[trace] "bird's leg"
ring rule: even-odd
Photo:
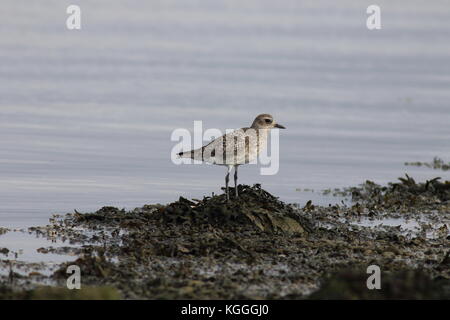
[[[227,174],[225,178],[226,186],[226,196],[228,202],[229,200],[229,189],[228,185],[229,181],[229,175],[232,169],[232,166],[230,166],[229,165]]]
[[[226,196],[228,202],[229,200],[229,195],[228,188],[229,176],[229,172],[228,172],[225,178],[226,186]]]
[[[237,181],[238,177],[237,170],[238,172],[238,167],[236,164],[235,169],[234,177],[235,191],[235,197],[238,198],[238,188]]]

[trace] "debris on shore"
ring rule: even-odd
[[[239,198],[227,202],[224,195],[189,200],[181,197],[178,201],[165,205],[148,205],[129,211],[112,207],[104,207],[93,213],[74,213],[53,217],[49,226],[28,229],[33,234],[67,239],[73,247],[55,248],[40,248],[42,253],[75,254],[76,260],[60,264],[57,270],[37,281],[32,277],[22,275],[11,259],[0,259],[0,270],[9,268],[9,274],[0,277],[0,299],[15,296],[34,298],[32,292],[46,281],[63,288],[67,277],[67,267],[74,264],[81,268],[83,285],[92,288],[113,288],[125,299],[256,299],[355,298],[373,299],[395,297],[418,298],[450,298],[449,228],[450,224],[450,182],[437,179],[418,184],[410,176],[383,187],[368,181],[361,186],[344,190],[353,200],[351,205],[316,206],[309,201],[304,207],[284,203],[257,185],[251,186],[239,185]],[[385,290],[368,290],[366,267],[377,264],[383,272]],[[383,224],[386,219],[415,220],[419,230],[406,230],[401,227]],[[394,280],[396,274],[407,279],[412,277],[421,281],[403,283]],[[116,298],[116,292],[108,292],[105,296]]]

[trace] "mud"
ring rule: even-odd
[[[17,260],[1,258],[0,269],[9,271],[0,278],[0,298],[32,298],[47,297],[81,299],[85,298],[160,299],[313,299],[341,298],[346,299],[380,299],[385,298],[450,299],[449,227],[450,223],[450,182],[437,179],[419,183],[407,176],[384,187],[368,181],[359,186],[333,192],[349,197],[352,204],[317,206],[310,202],[303,206],[285,204],[257,185],[251,186],[239,185],[240,197],[227,202],[224,195],[189,200],[182,198],[168,205],[148,205],[128,211],[112,207],[105,207],[93,213],[74,213],[51,217],[49,226],[30,228],[29,232],[52,239],[63,238],[68,240],[72,246],[56,248],[40,248],[41,252],[76,256],[77,260],[57,265],[49,275],[42,274],[42,266],[20,265]],[[67,266],[77,264],[82,272],[82,286],[88,288],[109,288],[105,291],[74,294],[66,292]],[[368,290],[366,267],[378,264],[382,273],[382,290]],[[416,229],[406,230],[400,226],[382,223],[390,219],[415,222]]]

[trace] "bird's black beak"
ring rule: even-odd
[[[285,127],[279,124],[275,124],[275,128],[286,129]]]

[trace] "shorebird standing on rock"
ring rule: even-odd
[[[250,127],[238,129],[230,133],[224,135],[212,141],[208,144],[200,148],[185,152],[180,152],[178,156],[184,158],[189,158],[202,161],[213,164],[227,166],[227,173],[225,177],[226,191],[227,200],[229,200],[228,184],[230,172],[235,168],[234,178],[235,188],[235,196],[238,197],[237,181],[238,177],[237,173],[239,165],[255,162],[260,152],[266,147],[269,131],[274,128],[286,129],[285,127],[275,122],[270,114],[260,114],[255,119]]]

